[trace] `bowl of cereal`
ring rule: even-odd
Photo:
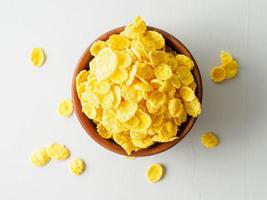
[[[98,37],[85,51],[78,62],[73,76],[72,89],[72,96],[75,112],[85,132],[99,144],[110,151],[123,155],[137,156],[148,156],[162,152],[172,147],[184,138],[189,132],[201,112],[202,90],[202,82],[200,72],[196,62],[190,52],[180,41],[170,34],[155,27],[147,26],[141,17],[136,17],[133,22],[123,27],[116,28]]]

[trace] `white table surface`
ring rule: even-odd
[[[144,199],[222,200],[226,199],[245,200],[266,199],[267,130],[266,120],[267,84],[266,78],[267,70],[267,52],[266,1],[261,0],[251,1],[232,0],[216,1],[180,0],[146,1],[140,0],[130,1],[76,0],[70,1],[0,0],[0,79],[1,101],[0,180],[0,200],[6,200],[89,199],[135,200]],[[81,127],[75,115],[66,119],[57,115],[56,110],[57,103],[64,98],[70,98],[70,89],[73,70],[82,52],[98,35],[112,28],[126,24],[136,16],[141,14],[148,24],[164,29],[179,38],[191,51],[199,65],[203,77],[204,93],[203,113],[190,133],[183,141],[167,152],[154,156],[129,160],[105,150],[89,138]],[[70,160],[63,162],[53,161],[44,168],[35,168],[29,160],[30,155],[36,149],[52,142],[63,143],[71,149],[72,157],[78,156],[84,159],[88,166],[87,170],[80,178],[70,174],[68,166]],[[229,51],[240,61],[240,75],[235,79],[216,86],[210,81],[208,74],[212,66],[219,64],[219,52],[223,49]],[[165,165],[167,169],[166,175],[162,181],[154,185],[147,182],[144,175],[146,167],[153,162],[159,162]],[[33,68],[28,60],[31,48],[41,46],[46,51],[47,59],[42,68]],[[220,146],[212,150],[205,149],[200,142],[201,132],[210,130],[216,132],[221,140]]]

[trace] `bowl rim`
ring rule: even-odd
[[[86,49],[81,56],[75,68],[73,75],[71,88],[72,98],[75,113],[80,123],[85,131],[93,140],[106,149],[110,151],[121,155],[128,156],[126,152],[117,144],[113,140],[109,139],[102,138],[97,132],[95,128],[94,123],[82,112],[80,100],[79,100],[76,89],[76,77],[79,72],[85,69],[89,70],[89,62],[93,57],[90,53],[90,48],[95,41],[100,40],[106,40],[110,35],[115,34],[121,33],[126,26],[120,26],[109,31],[101,35],[94,41]],[[185,55],[191,58],[194,63],[194,67],[192,71],[196,84],[197,84],[196,95],[202,104],[203,88],[201,74],[197,64],[194,58],[191,53],[183,43],[175,37],[169,33],[163,30],[151,26],[147,26],[147,29],[156,31],[162,34],[165,39],[167,45],[176,51]],[[183,130],[179,131],[179,137],[175,140],[170,142],[162,143],[156,143],[153,145],[151,147],[134,152],[132,152],[131,156],[138,157],[150,156],[156,154],[161,153],[171,148],[182,140],[188,134],[195,123],[198,117],[194,117],[188,116],[187,121],[183,123]]]

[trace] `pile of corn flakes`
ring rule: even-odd
[[[42,148],[34,152],[31,157],[32,164],[38,167],[42,167],[48,164],[51,160],[51,159],[60,160],[67,160],[70,156],[70,152],[68,148],[64,145],[63,144],[53,143],[46,148]],[[80,158],[76,158],[72,160],[70,164],[70,169],[73,174],[77,175],[77,176],[82,174],[85,170],[85,166],[86,166],[85,162],[81,159]]]
[[[210,76],[211,80],[216,83],[219,83],[227,79],[231,79],[235,77],[237,75],[239,68],[237,61],[233,59],[233,58],[228,52],[222,51],[221,52],[220,56],[221,64],[220,66],[216,66],[211,69]]]
[[[196,86],[191,70],[194,68],[194,62],[188,57],[171,50],[165,43],[165,38],[159,33],[148,29],[141,17],[136,17],[133,23],[128,24],[120,34],[111,35],[107,41],[97,41],[91,46],[90,51],[94,57],[89,64],[90,69],[81,71],[76,78],[76,88],[82,106],[82,110],[87,117],[95,122],[99,135],[107,139],[112,139],[124,149],[129,156],[133,152],[150,146],[157,142],[168,142],[176,139],[179,126],[187,120],[187,116],[197,117],[201,112],[201,104],[195,94]]]

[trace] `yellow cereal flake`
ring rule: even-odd
[[[30,55],[30,59],[33,66],[38,67],[42,66],[45,60],[45,56],[44,51],[40,48],[33,48],[31,51]]]
[[[172,74],[172,71],[170,66],[166,64],[161,64],[157,66],[154,70],[155,76],[160,80],[166,80],[170,78],[171,78]]]
[[[48,156],[52,158],[52,159],[61,160],[65,160],[70,156],[70,152],[65,146],[61,144],[54,143],[50,145],[47,148],[47,152]]]
[[[187,68],[182,66],[183,67],[178,67],[176,71],[177,74],[180,80],[183,84],[187,86],[191,84],[194,80],[194,78],[191,72]]]
[[[76,87],[77,87],[81,84],[87,81],[87,76],[88,78],[89,72],[87,70],[84,70],[80,71],[78,75],[76,77]]]
[[[115,52],[113,52],[110,48],[104,47],[99,53],[95,59],[95,75],[98,81],[104,80],[105,79],[111,76],[115,70],[117,65],[117,56]]]
[[[143,111],[144,110],[138,109],[136,112],[136,116],[139,120],[139,122],[138,126],[134,127],[133,130],[140,131],[144,131],[150,127],[152,122],[150,115]]]
[[[127,121],[132,117],[134,116],[136,112],[138,107],[136,103],[127,101],[125,101],[121,103],[118,108],[117,113],[117,120],[118,118],[121,122],[125,122]]]
[[[182,86],[179,90],[179,93],[183,100],[188,102],[192,101],[196,97],[194,92],[191,88],[186,86]]]
[[[225,78],[227,79],[231,79],[235,77],[237,75],[239,67],[237,62],[233,60],[234,61],[232,61],[228,63],[222,64],[222,67],[225,71]]]
[[[121,91],[119,86],[114,86],[113,91],[114,98],[113,107],[116,108],[118,107],[121,102]]]
[[[126,81],[128,77],[128,73],[126,69],[121,69],[117,68],[113,74],[112,73],[111,79],[114,83],[119,84],[120,84]]]
[[[152,141],[152,137],[148,134],[147,135],[146,131],[142,132],[143,131],[138,132],[140,131],[131,131],[130,134],[131,140],[134,145],[140,148],[147,148],[155,143]]]
[[[128,155],[131,155],[131,152],[134,151],[138,151],[140,148],[137,147],[133,144],[129,135],[122,133],[114,133],[113,136],[114,141],[118,144],[125,150]]]
[[[93,105],[89,103],[86,103],[82,105],[82,112],[90,119],[95,119],[97,115],[97,113],[96,109]]]
[[[176,57],[177,62],[178,66],[182,66],[188,69],[188,70],[192,70],[194,66],[194,62],[188,57],[182,54],[177,54]]]
[[[112,49],[117,50],[122,50],[128,48],[130,44],[130,41],[125,37],[121,35],[111,35],[107,41],[107,43]]]
[[[201,141],[204,147],[205,146],[207,148],[212,148],[216,147],[219,143],[219,140],[217,136],[212,132],[206,132],[208,133],[203,133],[201,137]]]
[[[42,149],[36,151],[32,154],[31,159],[32,164],[36,166],[40,167],[44,166],[49,163],[51,159],[47,153],[46,148],[42,148]]]
[[[76,76],[76,90],[81,103],[82,111],[85,115],[95,123],[98,134],[105,139],[113,140],[127,152],[128,156],[134,151],[148,148],[155,143],[163,143],[175,140],[180,126],[187,121],[188,115],[196,117],[201,113],[201,106],[195,92],[197,86],[191,71],[194,67],[194,63],[190,57],[178,53],[165,45],[165,40],[161,34],[155,31],[148,30],[146,25],[142,18],[138,15],[132,23],[128,24],[120,34],[112,34],[107,41],[97,41],[91,46],[90,51],[93,57],[89,62],[88,70],[83,70]],[[233,60],[224,65],[225,71],[229,71],[229,77],[234,75]]]
[[[73,159],[70,163],[70,169],[73,174],[77,176],[81,175],[85,170],[86,169],[86,165],[84,161],[83,160],[79,158],[77,158]]]
[[[137,127],[139,123],[139,118],[135,116],[134,116],[132,117],[128,120],[129,121],[124,122],[124,125],[129,129],[131,129]]]
[[[112,137],[112,133],[108,130],[101,124],[98,124],[97,127],[97,131],[101,137],[106,138],[104,139],[108,139]]]
[[[145,23],[141,17],[139,16],[137,16],[134,20],[134,22],[129,24],[125,27],[125,30],[120,34],[127,37],[131,39],[136,39],[137,35],[139,34],[143,34],[145,33],[147,28]]]
[[[168,103],[168,110],[171,116],[175,118],[180,116],[183,110],[183,105],[181,100],[177,98],[175,98],[171,99]]]
[[[201,111],[201,105],[198,99],[199,98],[195,98],[195,99],[189,102],[184,101],[184,105],[185,109],[188,114],[189,115],[193,117],[198,117],[196,116],[200,115]]]
[[[141,44],[144,49],[151,50],[158,50],[164,47],[165,43],[165,40],[161,34],[155,31],[148,31],[144,34],[138,34],[138,42]]]
[[[232,62],[233,60],[232,56],[227,52],[225,51],[221,51],[220,56],[221,63],[222,65],[228,63]]]
[[[152,139],[153,141],[158,142],[169,142],[174,140],[178,138],[176,137],[177,133],[177,126],[171,120],[167,120],[169,121],[164,122],[160,128],[159,129],[159,133],[153,136]]]
[[[213,67],[210,73],[210,77],[213,82],[218,83],[219,83],[225,80],[226,76],[226,74],[225,69],[219,66],[214,66],[216,67]]]
[[[66,100],[62,100],[61,103],[60,101],[57,107],[57,110],[58,114],[64,117],[69,117],[73,112],[73,105],[72,101],[65,99]]]
[[[159,65],[161,63],[167,63],[168,61],[169,56],[168,55],[165,51],[150,51],[149,56],[150,62],[154,65]]]
[[[101,103],[102,108],[106,110],[111,108],[113,106],[114,100],[114,95],[112,91],[110,90],[108,93],[102,96]]]
[[[95,42],[94,42],[90,49],[90,52],[92,56],[97,56],[100,51],[104,48],[107,47],[106,43],[103,41],[99,40]]]
[[[144,79],[148,81],[149,81],[154,78],[154,74],[153,69],[151,65],[147,63],[143,63],[145,64],[140,65],[137,70],[137,72],[138,76],[139,76]]]
[[[153,163],[155,164],[150,165],[147,170],[146,173],[147,180],[152,183],[156,183],[156,182],[160,181],[160,180],[162,177],[164,173],[164,169],[163,166],[157,163]]]
[[[180,79],[178,75],[174,75],[171,79],[171,84],[177,89],[179,89],[181,87],[181,83]]]
[[[124,51],[118,51],[116,52],[117,54],[117,68],[121,69],[125,69],[129,67],[130,66],[132,62],[132,58],[130,54]]]

